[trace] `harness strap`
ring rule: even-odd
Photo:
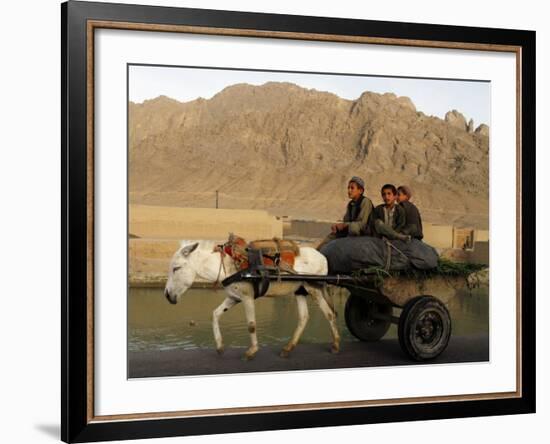
[[[281,247],[281,242],[279,238],[275,237],[272,239],[275,241],[276,245],[276,255],[280,257]]]
[[[254,281],[254,299],[256,299],[266,294],[269,287],[270,282],[269,281],[268,272],[265,270],[259,270],[259,273],[262,279],[258,281]]]
[[[220,288],[220,283],[221,285],[220,279],[222,268],[225,276],[227,276],[226,267],[225,269],[224,259],[226,255],[225,250],[225,244],[216,247],[214,251],[219,251],[220,255],[220,266],[218,270],[218,274],[216,280],[214,284],[214,290],[216,290]]]
[[[264,253],[262,253],[262,256],[273,261],[274,265],[277,266],[281,263],[280,258],[280,254],[281,253],[277,252],[273,255],[271,255]]]

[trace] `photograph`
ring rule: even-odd
[[[343,72],[305,72],[128,63],[127,68],[127,229],[128,263],[127,324],[128,378],[165,377],[483,362],[490,361],[489,290],[489,168],[491,128],[491,80],[480,79],[406,77],[391,75],[368,75]]]
[[[70,1],[62,5],[62,215],[61,331],[62,440],[74,442],[247,432],[530,413],[535,412],[535,219],[534,88],[535,32],[526,30],[269,13]]]

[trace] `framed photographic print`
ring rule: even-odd
[[[78,442],[524,413],[535,412],[535,32],[526,31],[70,1],[62,5],[62,440]]]

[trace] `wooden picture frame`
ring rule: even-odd
[[[64,442],[81,442],[328,426],[527,413],[535,413],[535,32],[526,31],[313,17],[69,1],[61,5],[62,39],[62,277],[62,391],[61,434]],[[420,48],[459,49],[516,54],[516,149],[517,171],[516,258],[517,285],[516,290],[516,329],[516,390],[507,392],[377,400],[331,402],[303,405],[276,405],[166,412],[136,412],[132,414],[96,415],[94,411],[94,285],[97,278],[94,274],[94,189],[98,181],[94,167],[94,33],[100,28],[143,32],[156,31],[160,32],[326,42],[355,43]]]

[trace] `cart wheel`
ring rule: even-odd
[[[345,308],[345,318],[346,324],[350,332],[357,338],[362,341],[372,342],[381,339],[387,332],[391,324],[392,306],[390,302],[379,302],[363,296],[351,293],[347,300]]]
[[[438,356],[444,351],[448,344],[451,333],[451,319],[448,311],[444,304],[434,297],[428,296],[419,296],[409,300],[404,307],[399,320],[398,332],[399,342],[403,351],[413,359],[417,361],[429,360]]]

